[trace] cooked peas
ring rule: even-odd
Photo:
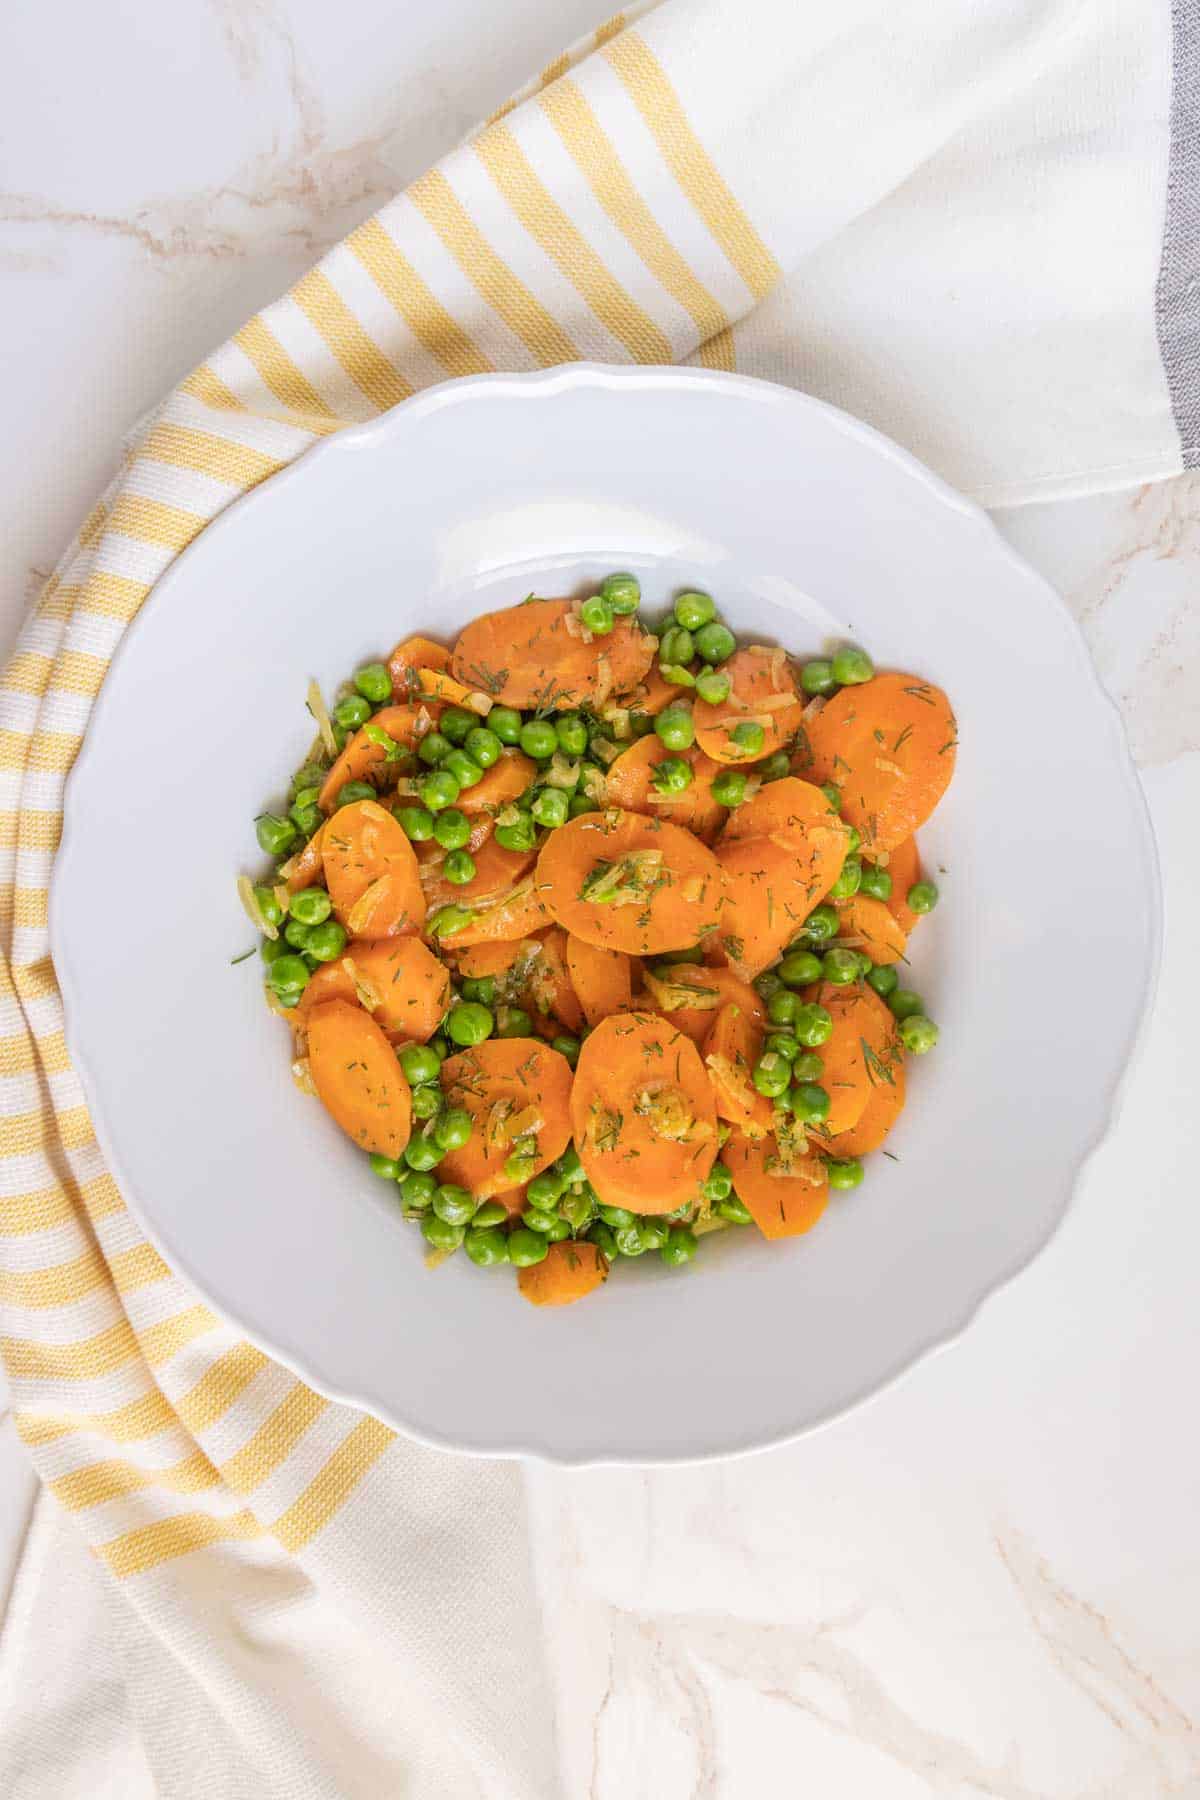
[[[892,892],[892,877],[888,871],[872,863],[862,863],[859,891],[865,895],[883,901],[889,900]]]
[[[441,1160],[441,1152],[432,1137],[427,1137],[422,1133],[411,1138],[404,1152],[404,1161],[410,1169],[422,1172],[433,1170]]]
[[[695,688],[696,684],[696,678],[689,669],[681,665],[659,663],[659,671],[664,680],[675,686]]]
[[[728,1198],[718,1203],[716,1209],[718,1216],[728,1220],[732,1223],[740,1225],[746,1225],[752,1222],[752,1216],[738,1196],[731,1194]]]
[[[732,1191],[732,1173],[722,1162],[715,1162],[703,1184],[702,1190],[704,1198],[710,1202],[714,1203],[726,1200]]]
[[[468,709],[452,705],[444,710],[438,722],[438,730],[453,745],[462,745],[469,734],[478,724],[478,715]]]
[[[551,1237],[560,1221],[556,1213],[532,1207],[526,1209],[522,1214],[522,1222],[526,1228],[546,1237]]]
[[[848,854],[845,858],[839,876],[830,890],[831,897],[835,899],[849,898],[859,891],[863,870],[862,863],[856,855]]]
[[[515,709],[504,706],[493,706],[487,716],[488,727],[500,740],[502,744],[510,746],[518,744],[522,728],[521,714]]]
[[[615,615],[611,602],[602,594],[591,596],[583,601],[580,608],[580,619],[585,629],[595,635],[607,635],[613,630]]]
[[[587,727],[578,713],[565,713],[557,719],[554,726],[558,747],[565,755],[574,757],[582,755],[588,747]]]
[[[332,902],[327,891],[323,887],[315,886],[297,892],[292,898],[290,904],[290,915],[306,925],[318,925],[328,919],[332,910]]]
[[[666,1221],[658,1217],[639,1219],[637,1226],[644,1250],[661,1248],[667,1241],[670,1229]]]
[[[333,719],[348,730],[359,729],[371,716],[371,703],[359,693],[339,701],[331,710]]]
[[[495,840],[501,848],[514,851],[524,851],[532,848],[536,840],[536,827],[531,817],[523,816],[519,821],[511,825],[500,825],[495,828]]]
[[[284,856],[295,840],[297,833],[295,824],[289,818],[282,818],[268,813],[259,816],[255,821],[257,842],[267,855],[277,858]]]
[[[425,807],[412,804],[395,808],[395,816],[409,839],[414,842],[428,841],[434,834],[434,815]]]
[[[733,744],[739,748],[755,754],[762,750],[765,739],[764,727],[755,721],[745,720],[736,725],[729,734]]]
[[[820,1082],[824,1072],[823,1060],[815,1050],[806,1050],[799,1051],[792,1064],[792,1072],[793,1080],[807,1082]]]
[[[445,1220],[435,1213],[427,1213],[421,1220],[421,1231],[427,1242],[435,1249],[454,1251],[464,1242],[465,1228],[461,1223],[455,1224]]]
[[[460,982],[461,998],[466,1001],[478,1002],[489,1007],[493,1005],[495,994],[495,978],[490,976],[477,978],[465,977]]]
[[[272,967],[276,960],[287,954],[287,947],[282,939],[273,939],[264,938],[260,946],[260,953],[268,969]]]
[[[495,1199],[485,1200],[476,1210],[472,1222],[473,1226],[482,1229],[490,1228],[505,1222],[508,1216],[507,1209],[503,1202]]]
[[[570,1034],[561,1034],[552,1040],[551,1047],[564,1056],[573,1069],[576,1065],[581,1048],[581,1041],[577,1036]]]
[[[826,1118],[830,1109],[830,1097],[825,1087],[809,1082],[794,1083],[788,1091],[788,1104],[795,1117],[803,1124],[818,1123]]]
[[[797,988],[811,984],[820,979],[822,966],[820,958],[808,951],[794,950],[787,953],[781,960],[778,966],[779,977],[789,988]]]
[[[466,849],[456,849],[447,852],[442,865],[442,873],[446,880],[456,885],[464,885],[474,879],[477,871],[474,859]]]
[[[820,790],[828,801],[831,808],[834,812],[840,812],[842,797],[841,789],[835,784],[831,782],[821,784]]]
[[[922,1055],[933,1049],[938,1042],[939,1032],[937,1025],[921,1012],[909,1015],[902,1020],[900,1027],[900,1035],[906,1049],[913,1054]]]
[[[689,591],[677,596],[673,606],[674,616],[680,626],[694,632],[713,621],[716,615],[716,605],[709,594],[697,591]]]
[[[695,734],[693,719],[689,708],[671,703],[660,712],[655,722],[655,731],[661,742],[670,750],[679,751],[689,749],[693,743]]]
[[[600,1220],[591,1225],[586,1234],[587,1240],[595,1244],[610,1263],[615,1259],[619,1252],[615,1236],[611,1228]]]
[[[445,1027],[447,1034],[454,1043],[467,1047],[476,1045],[486,1040],[492,1033],[494,1026],[493,1014],[487,1007],[475,1002],[461,1002],[451,1009]]]
[[[844,646],[834,653],[831,664],[833,680],[840,685],[857,685],[871,680],[876,672],[869,656],[859,648],[852,646]]]
[[[690,631],[679,625],[670,625],[660,636],[658,654],[660,663],[675,666],[683,666],[691,661],[695,653],[694,639]]]
[[[781,750],[774,753],[761,764],[758,773],[764,784],[770,783],[788,776],[791,768],[789,755],[786,751]]]
[[[435,1118],[442,1110],[443,1100],[442,1090],[436,1082],[413,1087],[411,1094],[412,1115],[423,1120]]]
[[[773,1024],[791,1027],[801,1004],[794,991],[781,987],[767,998],[767,1014]]]
[[[555,829],[565,823],[569,815],[569,797],[562,789],[547,787],[539,790],[535,795],[531,809],[533,819],[546,828]]]
[[[306,949],[307,953],[323,963],[332,961],[342,954],[347,941],[347,934],[344,927],[335,920],[329,919],[310,928]]]
[[[863,1177],[863,1166],[860,1160],[855,1157],[845,1159],[830,1159],[827,1164],[829,1185],[831,1189],[842,1191],[854,1188],[861,1184]]]
[[[817,942],[824,942],[834,937],[839,929],[840,921],[835,908],[823,903],[812,911],[805,920],[803,928],[805,935]]]
[[[412,1044],[404,1047],[399,1054],[401,1069],[409,1083],[414,1086],[438,1080],[440,1064],[437,1054],[426,1045]]]
[[[402,1172],[402,1166],[397,1160],[378,1153],[372,1153],[369,1158],[370,1165],[372,1172],[381,1178],[396,1181]]]
[[[528,1185],[526,1196],[529,1206],[547,1212],[553,1209],[563,1192],[566,1184],[561,1172],[551,1167],[532,1178]]]
[[[681,793],[692,784],[693,774],[691,766],[682,758],[666,758],[654,768],[652,776],[653,785],[664,794]]]
[[[634,575],[626,572],[616,572],[606,577],[600,588],[600,596],[607,601],[615,616],[628,616],[637,611],[641,598],[640,583]]]
[[[576,1233],[583,1230],[591,1221],[595,1215],[595,1202],[585,1189],[573,1190],[559,1203],[559,1214]]]
[[[310,927],[299,920],[289,918],[285,924],[283,934],[285,942],[292,947],[302,951],[307,948]]]
[[[465,814],[456,808],[448,808],[437,815],[436,819],[431,819],[433,838],[446,850],[455,850],[463,848],[468,842],[471,834],[471,825]]]
[[[306,838],[312,835],[321,823],[322,815],[318,802],[318,789],[302,790],[289,810],[289,816],[298,829]]]
[[[256,884],[253,890],[255,901],[260,915],[266,924],[277,927],[282,922],[284,915],[283,909],[272,887],[264,884]]]
[[[337,794],[337,807],[341,807],[367,800],[375,800],[379,797],[374,787],[367,782],[355,780],[343,785]]]
[[[828,695],[833,691],[837,684],[834,676],[832,662],[826,659],[814,659],[804,664],[801,670],[800,683],[802,690],[811,695]]]
[[[403,1171],[399,1177],[399,1185],[402,1202],[407,1210],[414,1212],[423,1210],[429,1206],[437,1185],[433,1174],[408,1169]]]
[[[765,1038],[763,1049],[786,1058],[791,1064],[800,1052],[799,1042],[788,1032],[780,1030],[772,1032]]]
[[[475,1210],[475,1205],[472,1195],[466,1188],[453,1184],[441,1184],[435,1190],[432,1201],[433,1211],[439,1218],[452,1225],[464,1225],[471,1219]]]
[[[499,759],[503,747],[500,740],[493,731],[486,727],[476,727],[468,733],[463,746],[465,753],[480,767],[485,770],[493,766]]]
[[[443,759],[442,770],[448,773],[456,780],[459,791],[476,785],[483,778],[483,770],[479,764],[462,750],[454,749]]]
[[[729,675],[706,666],[695,678],[696,691],[699,698],[709,704],[716,705],[722,704],[728,697],[731,690],[731,681]]]
[[[561,1175],[566,1184],[571,1185],[581,1182],[585,1179],[582,1163],[572,1142],[558,1159],[554,1166]]]
[[[736,647],[736,641],[733,634],[725,624],[715,620],[703,626],[695,635],[695,649],[707,664],[715,665],[725,662],[733,653]]]
[[[365,665],[358,670],[355,676],[355,686],[360,694],[373,704],[379,704],[392,697],[392,685],[390,673],[386,666],[381,663],[376,662]]]
[[[816,1048],[828,1041],[833,1029],[832,1017],[826,1008],[817,1003],[806,1003],[799,1007],[792,1022],[791,1030],[801,1044],[810,1048]]]
[[[632,1211],[619,1207],[601,1204],[598,1209],[600,1218],[615,1231],[631,1227],[635,1224],[636,1216]]]
[[[615,1243],[619,1254],[630,1257],[637,1257],[644,1253],[647,1247],[642,1241],[639,1225],[635,1222],[625,1226],[614,1228]]]
[[[937,886],[929,880],[921,880],[911,886],[906,894],[906,903],[912,912],[923,915],[930,913],[936,905],[939,897]]]
[[[899,977],[895,968],[890,965],[881,965],[873,968],[865,978],[869,986],[882,998],[887,999],[898,987]]]
[[[856,951],[840,947],[834,947],[825,953],[822,963],[822,971],[825,981],[844,986],[860,978],[860,962]]]
[[[924,1013],[924,1003],[920,995],[914,991],[896,987],[887,998],[887,1002],[895,1017],[901,1021]]]
[[[460,1149],[466,1145],[472,1135],[472,1122],[470,1113],[464,1108],[447,1108],[437,1119],[434,1129],[434,1140],[443,1152]]]
[[[726,770],[713,778],[710,789],[713,799],[719,804],[730,809],[736,808],[744,801],[747,782],[747,776],[740,771]]]
[[[553,756],[558,744],[556,728],[550,721],[542,719],[533,719],[521,727],[519,739],[520,747],[524,753],[535,760],[544,760]]]
[[[510,1261],[517,1267],[531,1266],[544,1260],[548,1252],[547,1238],[521,1225],[509,1233],[507,1240]]]
[[[435,938],[449,937],[472,922],[474,915],[470,909],[451,903],[437,909],[427,923],[427,931]]]
[[[509,1261],[509,1242],[504,1232],[493,1228],[478,1228],[473,1225],[465,1234],[464,1247],[467,1255],[476,1266],[483,1267],[495,1266]]]
[[[787,1091],[791,1080],[791,1067],[786,1058],[772,1052],[765,1052],[755,1064],[752,1075],[753,1084],[758,1092],[769,1098],[778,1097]]]
[[[421,783],[419,792],[422,803],[433,814],[453,805],[458,798],[460,790],[460,783],[449,769],[442,767],[431,772]]]
[[[692,1230],[685,1226],[676,1225],[669,1228],[666,1242],[660,1246],[660,1255],[664,1263],[669,1267],[683,1267],[693,1259],[698,1248],[698,1241]]]
[[[505,1005],[499,1008],[497,1016],[498,1035],[503,1038],[526,1037],[531,1036],[533,1029],[533,1021],[528,1011],[518,1006]]]
[[[598,810],[598,802],[582,792],[577,792],[571,795],[569,805],[569,816],[573,818],[590,811]]]

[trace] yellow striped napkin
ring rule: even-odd
[[[204,1698],[194,1791],[306,1794],[391,1793],[403,1767],[405,1795],[549,1794],[557,1790],[525,1555],[521,1487],[512,1469],[459,1462],[400,1443],[377,1421],[324,1400],[229,1330],[175,1277],[143,1237],[104,1166],[64,1043],[62,1007],[47,944],[47,885],[61,827],[62,788],[120,636],[175,557],[229,503],[291,462],[319,437],[371,417],[444,377],[540,367],[578,358],[735,367],[805,382],[814,360],[793,329],[795,288],[758,307],[789,269],[967,131],[980,52],[960,53],[958,23],[930,35],[924,6],[856,6],[870,33],[792,5],[671,0],[614,18],[330,254],[182,383],[148,425],[41,596],[0,689],[5,964],[0,1031],[0,1343],[22,1436],[50,1493],[76,1518],[103,1567],[121,1582],[173,1673]],[[1168,434],[1140,394],[1140,438],[1121,465],[1131,479],[1168,470]],[[866,149],[836,137],[856,82],[873,104]],[[1020,72],[1011,20],[1001,81],[983,94],[993,148],[998,89]],[[1001,473],[1035,492],[1046,470],[1012,461]],[[1108,392],[1120,387],[1120,356],[1104,354]]]

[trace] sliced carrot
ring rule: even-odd
[[[528,937],[552,922],[535,874],[519,885],[512,895],[495,903],[473,909],[469,922],[440,940],[442,946],[452,952],[460,948]]]
[[[895,1018],[883,1001],[865,984],[838,985],[823,983],[808,995],[829,1011],[834,1022],[831,1036],[819,1050],[824,1070],[819,1080],[830,1096],[830,1111],[816,1135],[824,1141],[857,1126],[875,1089],[892,1085],[894,1066],[900,1055]]]
[[[829,1195],[828,1180],[823,1159],[810,1153],[793,1159],[791,1174],[771,1173],[780,1167],[780,1149],[774,1136],[752,1139],[735,1129],[722,1151],[722,1159],[732,1174],[736,1193],[751,1214],[765,1238],[775,1240],[805,1233],[817,1223],[826,1208]]]
[[[518,1269],[518,1287],[523,1297],[535,1306],[562,1306],[583,1298],[602,1285],[607,1278],[610,1265],[597,1245],[584,1241],[566,1240],[550,1244],[543,1262]]]
[[[334,997],[361,1005],[390,1037],[425,1043],[435,1033],[449,1005],[451,996],[449,971],[417,937],[407,936],[401,938],[350,942],[344,956],[313,971],[297,1010],[301,1020],[317,1005]]]
[[[571,1095],[571,1124],[576,1150],[601,1201],[643,1213],[668,1213],[696,1195],[717,1154],[716,1113],[710,1084],[696,1045],[667,1021],[650,1013],[631,1012],[606,1018],[583,1042]]]
[[[822,872],[814,884],[813,868],[827,872],[824,856],[818,853],[812,863],[798,856],[795,849],[765,837],[718,841],[715,852],[725,880],[727,901],[718,938],[732,968],[745,980],[752,979],[776,961],[787,943],[797,934],[816,901],[812,897],[824,877]]]
[[[685,829],[634,813],[614,809],[582,815],[551,832],[541,849],[536,876],[553,918],[584,941],[633,954],[651,954],[694,944],[719,922],[724,895],[721,873],[714,856]]]
[[[392,682],[393,694],[398,700],[408,700],[415,685],[416,672],[422,668],[435,671],[446,671],[450,668],[451,654],[448,648],[424,636],[414,634],[398,643],[389,656],[387,665]]]
[[[468,817],[487,812],[494,814],[525,792],[532,782],[537,771],[534,762],[518,750],[510,748],[505,750],[480,781],[461,791],[456,804]]]
[[[632,999],[634,961],[627,954],[588,943],[572,934],[568,934],[566,949],[567,966],[572,986],[588,1025],[594,1027],[610,1014],[629,1009]]]
[[[321,825],[301,851],[291,858],[287,866],[286,884],[290,892],[294,893],[319,882],[322,874],[324,825]]]
[[[747,1018],[760,1028],[765,1024],[766,1010],[756,991],[727,967],[689,964],[668,964],[643,972],[646,990],[637,1003],[647,1010],[658,1012],[699,1046],[708,1037],[717,1014],[724,1004],[738,1005]],[[695,1003],[687,1003],[686,990],[693,990],[696,996]]]
[[[866,1106],[856,1125],[841,1133],[822,1140],[822,1146],[830,1156],[837,1158],[862,1156],[877,1149],[883,1144],[903,1109],[906,1097],[906,1078],[904,1060],[897,1032],[897,1043],[881,1056],[880,1061],[891,1076],[891,1081],[881,1078],[872,1089]]]
[[[319,806],[328,814],[335,810],[338,792],[346,783],[357,780],[386,780],[397,765],[388,763],[388,749],[368,735],[368,727],[363,727],[350,738],[324,778],[319,797]],[[394,743],[411,750],[419,740],[419,706],[396,705],[382,708],[369,723],[371,729],[382,729]]]
[[[671,701],[680,699],[687,691],[663,678],[657,663],[653,663],[638,685],[629,692],[621,694],[616,700],[616,704],[634,712],[653,717],[657,716]]]
[[[833,880],[840,872],[848,834],[821,788],[794,776],[786,776],[762,785],[753,796],[729,812],[722,835],[725,841],[762,835],[806,849],[814,840],[832,845],[838,852]]]
[[[455,885],[438,874],[446,854],[436,846],[419,858],[427,905],[431,909],[450,903],[471,907],[490,903],[514,890],[533,866],[536,859],[536,850],[516,851],[505,849],[490,838],[472,853],[477,871],[469,882]]]
[[[529,937],[511,940],[478,943],[465,948],[454,957],[459,977],[477,979],[504,976],[537,940]],[[449,938],[444,941],[444,948],[453,948],[455,939]]]
[[[490,1197],[504,1204],[510,1218],[519,1217],[526,1207],[527,1184],[522,1184],[515,1188],[504,1189]]]
[[[420,930],[427,911],[415,851],[397,820],[378,802],[362,801],[340,808],[324,827],[323,861],[326,880],[336,916],[353,938],[382,938]]]
[[[579,1032],[584,1024],[584,1015],[572,982],[567,958],[568,936],[562,928],[555,926],[540,934],[541,951],[530,963],[523,996],[534,1017],[558,1021],[550,1035],[556,1035],[560,1029],[572,1034]]]
[[[634,742],[615,759],[607,771],[605,794],[606,805],[659,817],[691,831],[706,842],[711,842],[726,817],[726,810],[712,797],[711,782],[721,771],[697,746],[681,752],[671,751],[654,732]],[[692,770],[691,784],[679,793],[664,794],[654,785],[653,772],[661,762],[677,757],[686,762]]]
[[[480,616],[464,627],[453,652],[452,673],[464,685],[509,706],[546,711],[592,703],[605,694],[623,692],[637,684],[648,669],[654,653],[654,642],[635,619],[618,618],[611,633],[585,642],[573,602],[563,599],[540,599]]]
[[[769,1099],[757,1091],[752,1080],[753,1069],[762,1051],[764,1033],[752,1014],[735,1002],[724,1004],[715,1014],[704,1048],[704,1059],[710,1075],[718,1115],[752,1137],[762,1137],[771,1131],[774,1119],[774,1109]]]
[[[341,958],[334,962],[322,965],[313,971],[293,1014],[297,1023],[303,1023],[316,1006],[334,999],[343,1000],[351,1004],[358,1004],[358,992],[351,972],[345,968]]]
[[[886,904],[904,933],[910,935],[922,915],[915,913],[907,904],[907,893],[921,878],[921,867],[916,839],[911,835],[890,849],[886,869],[892,880],[892,889]]]
[[[504,1173],[505,1160],[514,1152],[509,1120],[517,1123],[520,1141],[536,1140],[528,1175],[537,1174],[564,1151],[570,1136],[569,1103],[572,1079],[570,1066],[561,1054],[532,1038],[491,1039],[444,1061],[440,1073],[448,1106],[465,1108],[472,1117],[472,1135],[464,1147],[447,1153],[439,1167],[442,1180],[466,1187],[480,1200],[513,1188],[512,1178]],[[531,1116],[539,1121],[536,1125],[522,1122]]]
[[[941,689],[910,674],[887,672],[863,684],[840,689],[807,723],[794,758],[795,771],[815,783],[834,782],[842,792],[842,814],[860,831],[863,852],[868,858],[899,845],[930,816],[950,781],[956,758],[957,726],[948,698]]]
[[[901,960],[905,954],[908,940],[889,908],[880,900],[860,894],[835,903],[840,921],[838,938],[860,948],[877,965],[890,964]]]
[[[334,998],[313,1008],[307,1019],[309,1068],[321,1101],[340,1127],[364,1150],[395,1158],[401,1155],[409,1139],[411,1119],[410,1090],[393,1049],[380,1026],[361,1007]]]
[[[790,662],[778,653],[761,647],[751,647],[738,650],[723,667],[731,681],[731,692],[725,701],[713,705],[698,699],[692,711],[697,741],[712,761],[726,765],[752,763],[786,746],[801,722],[806,703],[798,693]],[[763,739],[752,748],[737,745],[731,736],[739,723],[754,721],[762,727]],[[786,703],[780,704],[780,696],[786,696]]]

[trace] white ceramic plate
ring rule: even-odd
[[[765,1446],[831,1417],[961,1331],[983,1299],[1045,1245],[1110,1117],[1156,968],[1158,904],[1153,841],[1120,726],[1066,610],[983,517],[897,448],[847,416],[779,387],[712,373],[575,366],[543,374],[454,381],[322,446],[222,516],[174,566],[125,638],[71,780],[50,916],[72,1047],[108,1159],[126,1196],[163,1252],[225,1315],[320,1388],[437,1445],[571,1462],[686,1460]],[[655,1257],[620,1265],[601,1296],[568,1310],[540,1312],[519,1301],[511,1271],[478,1271],[461,1256],[428,1274],[420,1241],[361,1157],[290,1079],[287,1034],[262,1005],[259,961],[229,965],[253,940],[234,893],[235,874],[259,866],[251,822],[301,760],[313,734],[302,700],[312,675],[327,693],[354,667],[413,630],[449,638],[477,611],[572,589],[617,566],[639,572],[651,614],[683,585],[708,588],[738,633],[812,653],[829,637],[861,641],[881,666],[909,667],[948,689],[961,723],[957,779],[921,841],[943,903],[914,936],[912,979],[943,1029],[939,1051],[911,1065],[909,1108],[862,1188],[835,1201],[811,1237],[769,1247],[752,1228],[707,1240],[689,1271],[666,1272]]]

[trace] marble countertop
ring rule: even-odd
[[[1068,1220],[1038,1263],[985,1307],[964,1338],[842,1421],[785,1450],[692,1471],[528,1472],[543,1610],[559,1681],[569,1794],[601,1800],[788,1800],[801,1791],[830,1799],[1154,1800],[1200,1794],[1200,1435],[1197,1430],[1200,1115],[1193,1067],[1200,970],[1190,932],[1200,880],[1200,472],[1153,488],[997,514],[1002,531],[1064,594],[1123,713],[1158,831],[1168,914],[1158,1007],[1117,1128],[1089,1166]],[[71,12],[72,57],[62,58],[58,9],[27,7],[8,19],[0,71],[0,303],[11,343],[0,429],[0,649],[7,650],[26,604],[111,469],[125,435],[179,375],[596,18],[595,0],[456,0],[442,8],[397,7],[382,0],[179,0],[165,8],[112,0]],[[0,1608],[34,1499],[32,1482],[8,1422],[0,1423]],[[1015,1068],[1009,1098],[1014,1130],[1040,1100]]]

